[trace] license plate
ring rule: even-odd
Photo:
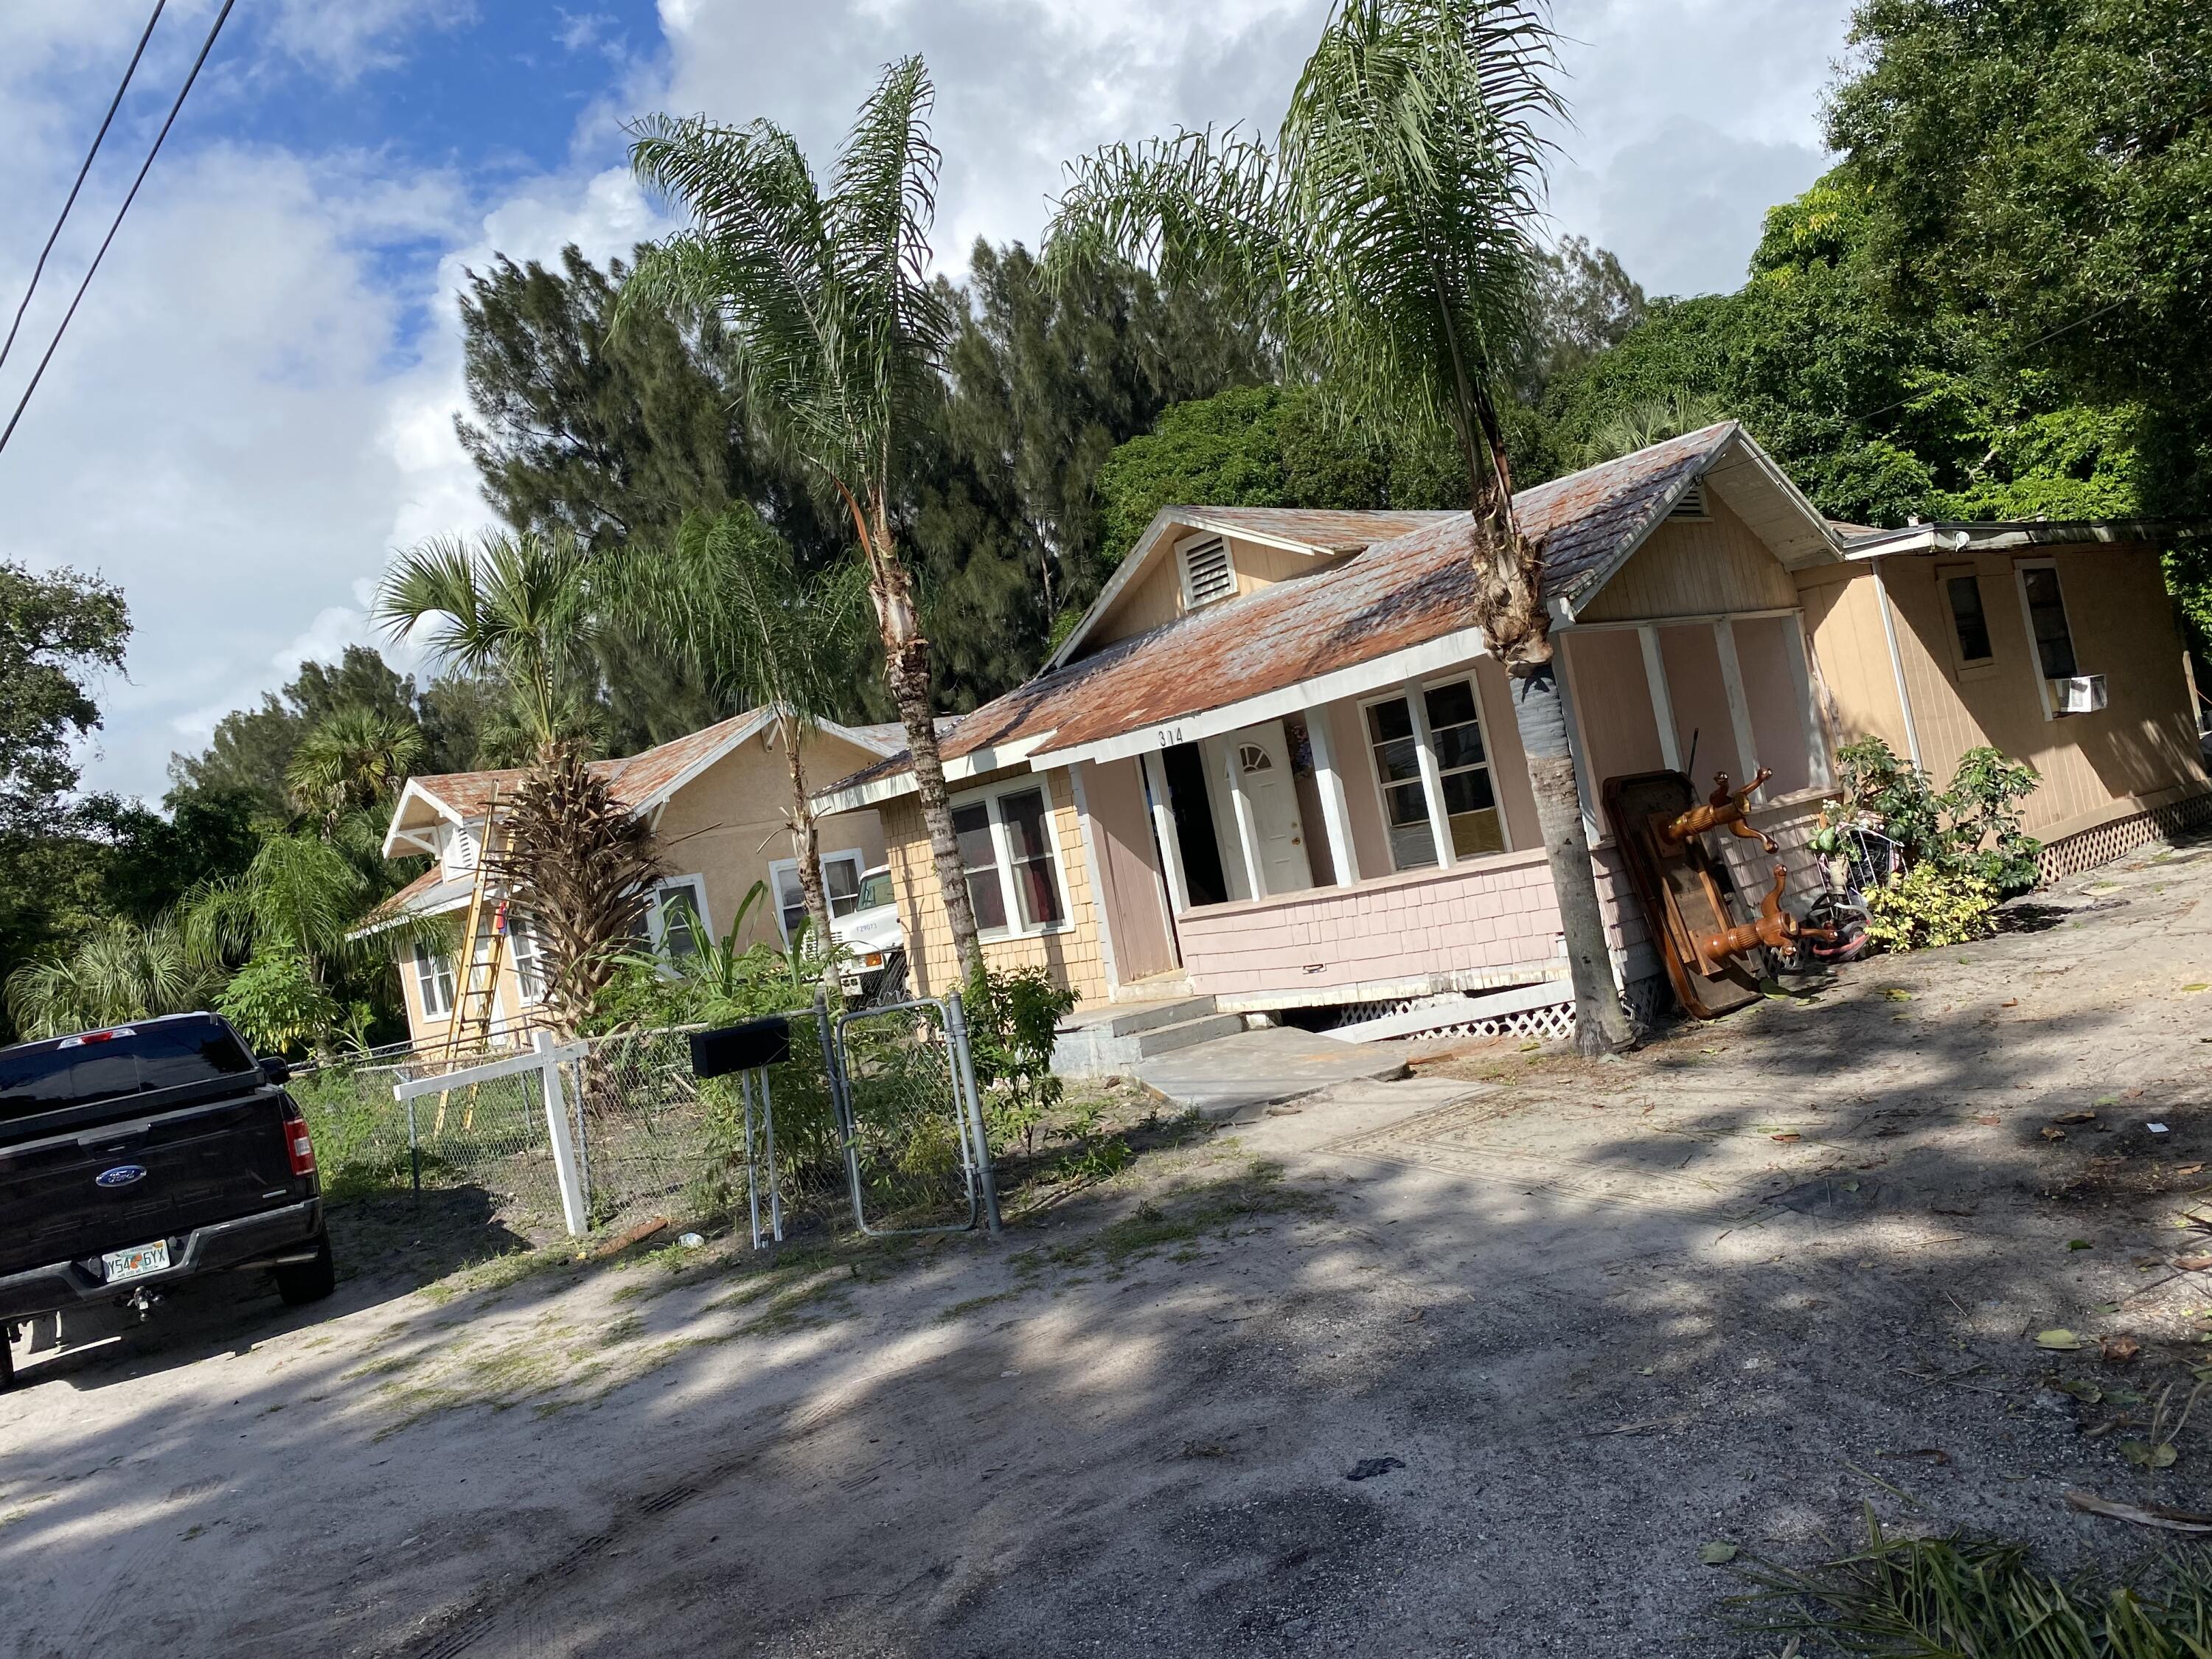
[[[106,1282],[112,1283],[167,1269],[171,1265],[167,1241],[158,1241],[149,1244],[125,1250],[106,1253],[104,1257]]]

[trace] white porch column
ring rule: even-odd
[[[1649,694],[1655,718],[1662,763],[1668,770],[1682,771],[1682,762],[1656,627],[1646,623],[1637,629],[1646,673]]]
[[[1162,855],[1171,916],[1179,917],[1190,908],[1182,856],[1159,750],[1147,750],[1139,757],[1153,828]]]
[[[1407,683],[1402,690],[1410,711],[1419,768],[1439,867],[1451,868],[1457,861],[1451,841],[1449,821],[1443,795],[1440,769],[1435,756],[1432,733],[1426,716],[1424,689],[1419,681]]]
[[[1361,878],[1349,823],[1348,805],[1343,781],[1334,758],[1328,708],[1322,706],[1307,709],[1304,716],[1333,869],[1339,885],[1351,886]]]
[[[1242,784],[1237,744],[1224,740],[1222,750],[1243,866],[1248,876],[1249,896],[1255,901],[1267,896],[1262,878],[1254,817]]]
[[[1730,619],[1723,617],[1712,623],[1718,657],[1741,766],[1735,780],[1739,787],[1748,782],[1756,771],[1756,742],[1751,721]]]

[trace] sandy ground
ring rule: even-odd
[[[473,1218],[360,1206],[340,1218],[353,1276],[324,1308],[290,1311],[248,1279],[191,1292],[111,1342],[41,1358],[0,1407],[0,1653],[14,1656],[760,1654],[779,1656],[1072,1654],[1775,1655],[1724,1601],[1742,1583],[1698,1558],[1708,1541],[1796,1563],[1849,1543],[1867,1504],[1889,1525],[1984,1529],[2031,1540],[2054,1565],[2134,1558],[2153,1538],[2064,1508],[2065,1488],[2205,1508],[2212,1408],[2175,1427],[2212,1330],[2212,1275],[2172,1267],[2208,1248],[2184,1218],[2212,1178],[2212,847],[2156,852],[2045,896],[2021,931],[1974,946],[1864,964],[1814,1001],[1779,1001],[1602,1065],[1502,1047],[1148,1153],[1137,1168],[1007,1237],[759,1262],[732,1245],[504,1278],[440,1254]],[[2098,1339],[2126,1335],[2140,1354],[2106,1364]],[[2079,1333],[2080,1352],[2039,1349],[2051,1327]]]

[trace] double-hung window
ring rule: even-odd
[[[645,914],[648,936],[657,952],[672,963],[696,955],[711,939],[707,916],[702,877],[689,875],[660,883],[653,891]]]
[[[979,932],[1029,934],[1063,925],[1066,913],[1054,836],[1049,800],[1042,782],[1019,784],[955,804],[951,820]]]
[[[1993,646],[1977,575],[1970,570],[1941,572],[1951,617],[1961,668],[1985,664],[1994,658]]]
[[[544,951],[543,936],[527,915],[510,908],[507,916],[508,947],[513,958],[523,1006],[534,1006],[543,1001],[546,992]]]
[[[2030,630],[2038,651],[2041,675],[2045,680],[2069,678],[2077,674],[2078,671],[2066,610],[2055,564],[2041,563],[2019,566],[2019,574]]]
[[[426,1018],[444,1018],[451,1013],[456,995],[453,964],[450,957],[433,952],[418,944],[414,951],[414,963],[422,1007]]]
[[[824,855],[820,861],[825,896],[832,920],[851,914],[858,906],[863,854],[855,849]],[[783,936],[788,942],[805,916],[805,900],[796,860],[775,860],[770,866]]]
[[[1480,706],[1472,678],[1462,678],[1422,688],[1418,706],[1408,695],[1385,698],[1364,705],[1364,719],[1394,867],[1401,871],[1438,864],[1437,832],[1440,819],[1454,860],[1506,850],[1505,835],[1481,726]]]

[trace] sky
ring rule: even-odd
[[[944,171],[934,242],[940,267],[957,275],[975,238],[1037,242],[1066,161],[1105,143],[1242,120],[1271,134],[1328,0],[660,0],[554,6],[514,0],[240,0],[0,463],[0,560],[95,573],[123,586],[135,624],[125,669],[94,686],[106,722],[84,749],[86,785],[160,800],[172,753],[201,749],[222,714],[373,634],[367,613],[377,575],[394,550],[491,521],[453,425],[465,408],[456,288],[495,254],[550,260],[570,240],[602,261],[671,228],[624,167],[625,122],[654,110],[780,121],[817,158],[828,155],[887,58],[918,51],[933,72]],[[1571,117],[1551,176],[1550,228],[1609,246],[1652,295],[1727,291],[1739,285],[1765,207],[1798,193],[1824,169],[1820,100],[1844,51],[1849,0],[1554,0]],[[0,310],[14,310],[153,0],[70,0],[0,7],[0,150],[11,162],[0,206]],[[212,22],[221,0],[171,0],[0,375],[4,424]]]

